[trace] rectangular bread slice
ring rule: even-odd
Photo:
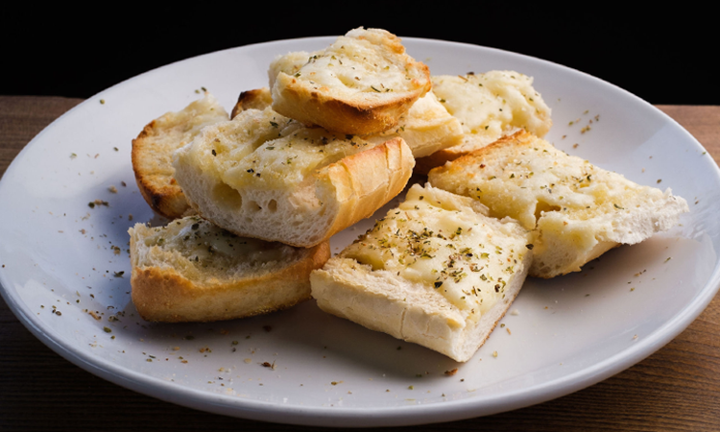
[[[392,210],[369,231],[311,275],[312,295],[321,309],[374,330],[385,332],[397,338],[422,345],[462,362],[468,361],[487,338],[519,292],[525,278],[532,254],[527,247],[529,240],[528,232],[512,219],[499,220],[484,215],[487,209],[475,201],[428,186],[414,185],[409,191],[404,203]]]
[[[140,223],[129,229],[130,241],[132,300],[144,320],[166,322],[217,321],[251,316],[287,308],[310,297],[309,273],[320,266],[330,257],[329,244],[325,242],[313,248],[305,249],[248,238],[238,237],[196,216],[173,220],[167,226],[152,228]]]
[[[473,198],[488,206],[491,216],[516,218],[527,230],[533,230],[534,259],[530,272],[531,276],[547,278],[578,271],[586,263],[619,244],[633,244],[643,241],[658,232],[667,230],[677,223],[680,214],[689,211],[686,201],[667,190],[638,185],[619,174],[596,167],[588,161],[567,154],[554,148],[550,143],[527,132],[521,131],[429,172],[429,181],[432,185],[448,191]]]

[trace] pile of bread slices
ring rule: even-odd
[[[399,38],[384,30],[357,28],[346,34],[322,51],[283,54],[269,65],[269,87],[243,92],[230,117],[209,93],[179,112],[169,113],[149,123],[133,142],[132,161],[139,188],[152,209],[171,220],[167,226],[152,228],[140,223],[131,229],[132,299],[142,317],[152,321],[206,321],[239,318],[286,308],[313,296],[321,309],[373,329],[431,348],[461,362],[469,360],[481,346],[518,293],[527,275],[548,278],[580,270],[582,265],[619,244],[634,244],[671,227],[688,207],[684,200],[665,191],[639,185],[557,150],[541,138],[551,128],[550,111],[527,76],[509,70],[454,76],[431,76],[427,66],[406,54]],[[329,237],[373,214],[405,189],[413,172],[428,176],[428,184],[410,186],[404,201],[338,255],[330,259]]]

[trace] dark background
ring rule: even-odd
[[[0,34],[3,50],[1,66],[0,95],[51,95],[86,98],[110,86],[151,69],[186,58],[223,49],[264,41],[311,36],[337,35],[359,26],[384,28],[400,36],[451,40],[499,48],[548,60],[580,70],[615,84],[654,104],[720,104],[720,85],[715,75],[719,37],[710,11],[694,8],[691,3],[673,5],[674,9],[661,9],[657,2],[651,11],[626,3],[633,11],[585,2],[562,7],[538,3],[528,6],[513,3],[486,5],[481,2],[436,2],[430,3],[389,3],[347,2],[322,5],[283,6],[275,2],[259,2],[225,5],[206,3],[167,4],[165,8],[132,9],[121,4],[93,4],[107,11],[75,10],[70,6],[52,7],[27,4],[3,13]]]

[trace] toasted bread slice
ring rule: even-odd
[[[400,117],[398,125],[381,133],[361,136],[362,138],[374,143],[381,143],[396,137],[402,138],[410,148],[415,158],[427,156],[441,150],[461,143],[463,136],[463,131],[460,121],[448,113],[431,90],[429,92],[415,102],[406,114]],[[262,88],[243,92],[232,112],[233,118],[243,111],[249,109],[264,109],[272,105],[272,99],[268,88]]]
[[[407,55],[398,37],[384,30],[357,28],[340,37],[326,49],[312,53],[302,52],[281,56],[271,63],[269,71],[270,84],[274,110],[309,126],[316,125],[337,133],[366,135],[381,132],[396,125],[402,115],[406,113],[412,104],[432,88],[428,67]]]
[[[417,161],[416,171],[426,173],[433,168],[483,147],[505,136],[511,135],[521,128],[542,138],[551,128],[551,111],[537,91],[532,86],[533,78],[514,71],[492,71],[481,74],[469,74],[462,76],[432,76],[434,92],[449,113],[458,118],[462,122],[464,135],[461,144],[436,152],[432,155]]]
[[[204,98],[193,102],[179,112],[170,112],[149,123],[132,143],[132,164],[138,186],[143,197],[155,212],[169,219],[174,219],[182,216],[190,209],[185,199],[183,192],[176,182],[174,176],[175,171],[172,165],[172,155],[174,151],[191,141],[205,126],[228,120],[228,114],[211,94],[206,93]]]
[[[129,230],[130,240],[132,300],[141,316],[147,321],[175,322],[224,320],[252,316],[287,308],[310,297],[309,273],[323,264],[331,256],[328,242],[309,249],[295,248],[282,244],[235,236],[196,216],[174,220],[164,227],[151,228],[143,224],[137,224]]]
[[[522,131],[429,172],[429,182],[436,187],[476,199],[489,207],[491,215],[497,217],[512,217],[534,233],[533,250],[535,256],[530,272],[531,276],[547,278],[579,271],[584,264],[619,244],[633,244],[643,241],[658,232],[667,230],[677,223],[680,214],[689,211],[686,200],[672,194],[669,188],[665,191],[631,182],[621,175],[598,168],[587,161],[555,149],[549,142]]]
[[[326,240],[335,233],[370,215],[401,191],[411,175],[414,161],[410,150],[402,139],[397,138],[378,144],[353,136],[333,134],[320,128],[306,128],[301,124],[267,108],[262,111],[252,109],[244,111],[232,120],[208,127],[189,145],[177,151],[175,157],[176,178],[194,209],[205,218],[236,234],[309,248]]]
[[[510,218],[501,221],[484,215],[488,210],[476,201],[427,186],[414,185],[409,191],[404,203],[392,210],[369,231],[311,275],[312,295],[321,309],[378,331],[382,331],[400,339],[419,344],[442,353],[460,362],[468,361],[485,341],[519,292],[527,273],[532,253],[526,246],[530,239],[528,232]]]

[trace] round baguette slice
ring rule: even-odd
[[[326,49],[312,53],[302,52],[292,53],[279,57],[270,64],[269,75],[274,110],[284,115],[302,122],[309,126],[317,125],[333,132],[364,135],[381,132],[396,125],[399,119],[416,100],[430,90],[432,86],[428,67],[406,54],[401,39],[385,30],[357,28],[340,37]]]
[[[534,234],[534,259],[529,276],[548,278],[581,270],[583,265],[617,245],[639,243],[655,233],[668,230],[677,223],[681,214],[689,211],[686,201],[667,190],[638,185],[619,174],[596,167],[587,161],[558,150],[546,141],[526,132],[521,131],[429,172],[429,182],[436,187],[476,199],[489,207],[492,217],[513,217]]]
[[[302,247],[315,246],[341,230],[369,216],[402,191],[412,173],[414,159],[410,149],[402,139],[397,138],[377,144],[358,137],[333,134],[319,128],[308,128],[267,108],[263,111],[251,109],[244,111],[232,120],[208,127],[189,145],[177,151],[175,157],[176,179],[183,189],[189,202],[198,213],[215,224],[237,234]]]
[[[169,219],[182,217],[190,208],[180,187],[176,182],[172,162],[172,155],[174,151],[192,141],[205,126],[228,120],[228,114],[210,93],[206,93],[204,98],[193,102],[179,112],[170,112],[149,123],[132,143],[132,164],[139,190],[146,201],[155,212]]]
[[[502,221],[483,215],[488,209],[471,199],[452,194],[429,186],[414,185],[408,192],[406,201],[397,208],[392,210],[369,231],[311,275],[312,295],[321,309],[374,330],[387,333],[396,338],[419,344],[444,354],[459,362],[468,361],[485,341],[521,289],[533,254],[527,247],[530,236],[516,221],[506,219]]]
[[[549,130],[552,124],[551,111],[540,95],[533,87],[533,78],[514,71],[500,71],[496,70],[480,74],[470,74],[453,76],[445,75],[432,77],[434,92],[448,112],[459,119],[463,128],[463,137],[460,144],[440,150],[417,161],[416,171],[426,174],[433,168],[488,145],[504,136],[508,136],[522,129],[542,138]]]
[[[311,249],[294,248],[286,245],[235,236],[198,217],[191,216],[173,221],[164,227],[151,228],[143,224],[137,224],[129,230],[132,273],[132,300],[144,320],[164,322],[198,322],[224,320],[252,316],[287,308],[310,297],[309,273],[320,266],[331,256],[327,241]]]

